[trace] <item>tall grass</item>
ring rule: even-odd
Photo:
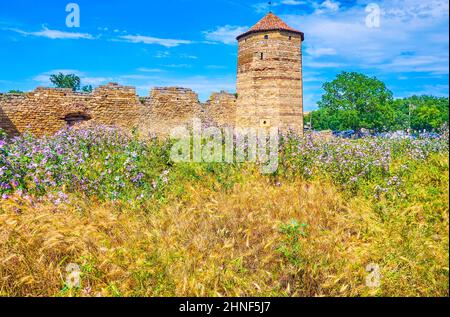
[[[115,130],[65,131],[50,139],[35,139],[29,136],[0,144],[2,199],[0,203],[0,296],[449,296],[448,247],[449,213],[448,136],[437,140],[404,140],[398,141],[371,139],[354,142],[338,140],[325,141],[291,136],[283,139],[280,154],[281,165],[276,173],[266,176],[260,174],[257,165],[250,163],[241,164],[171,163],[169,156],[170,142],[154,140],[143,141]],[[380,267],[381,278],[379,288],[366,286],[367,265],[372,263]],[[81,286],[76,288],[67,283],[67,266],[71,262],[81,267]]]

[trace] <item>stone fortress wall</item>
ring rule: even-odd
[[[144,133],[150,133],[158,135],[168,135],[175,127],[190,124],[193,118],[200,118],[205,123],[218,126],[231,126],[261,128],[277,127],[282,130],[290,129],[303,134],[303,102],[302,51],[303,33],[290,27],[274,14],[270,12],[247,32],[237,37],[238,44],[237,95],[224,92],[214,93],[206,103],[200,103],[197,94],[190,89],[175,87],[155,88],[151,90],[149,97],[140,98],[133,87],[120,86],[114,83],[99,87],[91,93],[78,93],[68,89],[40,88],[22,95],[0,94],[0,128],[6,130],[9,135],[17,135],[27,131],[39,136],[53,134],[67,126],[71,126],[85,121],[97,124],[116,126],[130,129],[137,128]]]
[[[196,93],[189,89],[176,87],[155,88],[151,90],[149,97],[140,98],[133,87],[121,86],[113,82],[104,86],[100,86],[91,93],[82,93],[74,92],[70,89],[46,88],[38,88],[32,92],[21,94],[0,94],[0,127],[12,136],[18,135],[27,131],[37,136],[51,135],[68,126],[83,122],[92,122],[96,124],[115,126],[129,129],[136,128],[145,133],[151,133],[159,135],[168,135],[174,127],[189,124],[193,118],[199,118],[208,123],[220,126],[229,123],[234,118],[236,99],[235,95],[224,92],[214,93],[206,103],[201,103]]]

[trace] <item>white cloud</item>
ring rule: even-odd
[[[336,55],[337,53],[336,49],[332,48],[327,48],[323,47],[319,48],[309,47],[306,50],[307,54],[316,57],[325,56],[329,56]]]
[[[228,67],[224,65],[206,65],[205,67],[208,69],[214,70],[225,69]]]
[[[120,76],[120,80],[116,80],[119,82],[127,80],[147,80],[153,78],[152,76],[136,74],[131,74],[133,75],[124,75]]]
[[[392,0],[386,5],[381,5],[382,10],[384,16],[391,18],[410,20],[413,19],[419,19],[428,17],[439,18],[443,17],[448,16],[449,6],[449,2],[444,0],[429,0],[425,1],[421,0]]]
[[[300,5],[308,3],[306,1],[290,0],[282,0],[281,3],[281,4],[286,5]]]
[[[114,82],[115,81],[113,77],[81,77],[81,84],[82,86],[87,85],[97,86],[105,84],[110,82]]]
[[[207,31],[203,32],[207,40],[219,42],[223,43],[228,45],[237,43],[236,37],[248,31],[249,27],[245,26],[236,26],[227,25],[218,27],[213,31]]]
[[[174,68],[191,68],[192,66],[193,65],[185,64],[167,64],[169,65],[165,65],[165,67]]]
[[[160,51],[156,53],[155,57],[158,58],[168,58],[170,56],[170,52],[166,51]]]
[[[442,56],[400,56],[395,58],[390,62],[381,66],[392,71],[397,71],[401,72],[406,70],[409,72],[424,72],[433,74],[437,75],[446,74],[449,72],[448,57]]]
[[[52,39],[89,39],[91,40],[95,38],[90,34],[85,33],[81,33],[69,32],[48,29],[47,27],[42,27],[44,28],[40,31],[34,32],[29,32],[18,29],[10,28],[8,30],[18,33],[24,36],[29,36],[42,37]]]
[[[164,72],[164,70],[154,68],[150,68],[140,67],[142,68],[138,68],[137,71],[144,72],[156,73],[160,72]]]
[[[448,0],[432,0],[430,4],[417,0],[399,0],[389,1],[385,0],[378,3],[382,11],[380,28],[368,28],[365,24],[366,11],[364,5],[358,5],[348,8],[341,8],[338,15],[323,14],[319,15],[289,15],[283,17],[288,24],[305,32],[306,39],[305,44],[306,53],[304,67],[314,67],[348,65],[352,69],[371,69],[378,73],[389,72],[430,72],[438,74],[448,74],[449,59],[448,20]],[[434,10],[434,5],[443,10]],[[396,12],[406,9],[402,14]]]
[[[194,60],[198,59],[198,57],[194,55],[191,55],[183,53],[184,54],[179,54],[179,58],[187,59],[191,59]]]
[[[147,36],[135,35],[126,35],[122,36],[119,36],[119,39],[122,40],[133,43],[138,43],[149,44],[160,45],[169,48],[178,46],[183,44],[185,45],[189,44],[193,44],[193,42],[189,40],[170,39],[166,39]]]
[[[336,62],[326,62],[314,61],[311,61],[307,62],[308,67],[313,68],[340,68],[345,66],[345,64]]]
[[[318,5],[315,12],[316,14],[320,14],[332,12],[336,12],[338,11],[340,7],[340,4],[341,3],[330,0],[326,0],[319,5]]]
[[[422,88],[424,89],[416,90],[407,90],[397,96],[400,97],[408,97],[414,95],[430,95],[444,97],[448,97],[449,93],[449,86],[447,85],[438,84],[436,85],[426,85]]]

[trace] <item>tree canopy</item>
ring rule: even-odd
[[[414,96],[393,101],[393,106],[396,115],[395,119],[394,128],[401,129],[411,128],[415,130],[435,130],[440,128],[444,123],[449,121],[449,102],[448,98],[429,96],[424,95],[422,96]]]
[[[92,92],[92,88],[93,89],[91,85],[81,87],[81,81],[80,77],[74,74],[64,74],[60,72],[61,73],[51,75],[50,77],[50,81],[58,88],[69,88],[73,90],[73,91]]]
[[[341,72],[334,80],[323,85],[325,92],[318,104],[320,109],[305,116],[305,122],[312,122],[312,127],[317,130],[353,130],[357,131],[363,128],[379,132],[411,128],[415,130],[430,130],[437,129],[448,121],[449,109],[448,98],[441,98],[430,96],[416,96],[400,99],[394,99],[392,93],[383,82],[374,77],[369,77],[363,74],[354,72]]]

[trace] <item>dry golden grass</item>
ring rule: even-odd
[[[377,295],[400,296],[448,296],[448,207],[443,203],[442,220],[431,227],[423,212],[425,204],[400,210],[395,215],[386,210],[377,210],[369,200],[345,196],[328,183],[298,181],[275,184],[265,177],[250,173],[244,180],[228,191],[213,191],[211,186],[195,185],[186,188],[183,197],[167,197],[168,202],[155,213],[127,210],[111,203],[104,204],[72,197],[71,205],[57,207],[47,204],[32,205],[22,200],[2,202],[0,213],[0,295],[5,296],[372,296]],[[305,235],[298,239],[295,264],[278,251],[283,244],[290,247],[285,233],[280,232],[280,227],[293,219],[305,224]],[[82,287],[77,289],[64,288],[67,263],[76,263],[82,267]],[[381,288],[371,290],[365,284],[366,266],[370,262],[381,266]],[[206,184],[216,181],[211,178]]]

